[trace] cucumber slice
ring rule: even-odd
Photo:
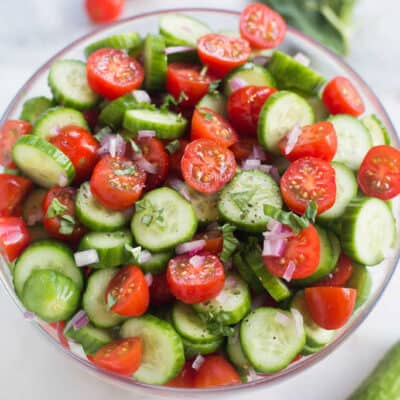
[[[243,352],[243,350],[240,341],[240,328],[238,325],[235,329],[235,333],[227,338],[226,351],[229,359],[232,363],[236,367],[240,370],[248,370],[251,366],[249,361]]]
[[[43,320],[49,322],[61,321],[67,319],[73,315],[78,308],[80,297],[80,291],[75,283],[69,278],[64,275],[54,271],[45,269],[34,270],[24,285],[22,295],[22,302],[28,310],[33,312]]]
[[[34,124],[39,116],[48,109],[53,106],[53,101],[41,95],[40,97],[36,97],[26,100],[23,105],[21,113],[19,119],[27,121]]]
[[[144,42],[144,70],[145,72],[144,85],[148,91],[162,91],[165,87],[167,71],[167,57],[165,53],[165,39],[159,35],[148,34]]]
[[[203,107],[208,108],[225,117],[227,116],[226,105],[226,100],[224,96],[220,93],[218,92],[214,92],[206,95],[198,102],[197,107]]]
[[[161,34],[165,37],[167,44],[172,46],[181,45],[196,47],[197,45],[197,40],[204,35],[211,32],[210,28],[208,26],[194,18],[181,14],[167,14],[161,17],[159,29]]]
[[[105,292],[110,282],[118,270],[116,269],[103,269],[90,274],[88,281],[87,287],[84,293],[82,301],[83,307],[90,320],[96,327],[105,328],[110,328],[120,324],[125,318],[115,313],[109,309],[105,301]]]
[[[218,205],[218,209],[223,219],[232,223],[242,230],[249,232],[263,232],[269,219],[264,213],[263,207],[266,203],[278,208],[282,208],[282,201],[279,187],[272,177],[260,171],[255,171],[243,171],[237,174],[230,183],[225,186],[221,193]]]
[[[312,108],[306,100],[297,94],[287,91],[279,91],[270,96],[262,108],[260,115],[258,126],[258,138],[261,145],[274,154],[279,155],[279,142],[287,133],[297,125],[303,126],[314,123],[315,118]]]
[[[82,345],[83,350],[87,354],[93,354],[103,346],[107,344],[112,341],[112,337],[107,330],[95,327],[89,323],[81,328],[76,330],[72,327],[66,332],[66,336],[76,342]]]
[[[262,307],[250,313],[241,324],[240,335],[240,339],[243,351],[246,356],[256,371],[267,373],[273,373],[281,370],[287,366],[296,356],[301,350],[305,343],[305,333],[303,324],[301,320],[301,314],[296,315],[290,312],[274,308]]]
[[[313,97],[307,98],[307,102],[309,103],[313,110],[315,117],[315,121],[322,121],[326,120],[329,116],[329,113],[324,104],[320,98],[315,96],[316,97]]]
[[[86,65],[84,62],[77,60],[60,60],[53,63],[51,66],[48,79],[48,83],[56,102],[62,105],[80,110],[86,110],[92,108],[96,105],[100,98],[98,94],[92,90],[88,83],[87,78]]]
[[[372,146],[384,145],[385,144],[390,145],[391,141],[390,136],[384,124],[375,114],[370,114],[372,115],[365,116],[361,121],[368,130],[370,135]]]
[[[314,354],[318,352],[324,348],[324,346],[311,346],[306,343],[301,351],[301,355],[305,356]]]
[[[134,337],[140,337],[143,344],[143,352],[141,365],[139,369],[133,374],[133,378],[144,383],[161,385],[167,382],[176,376],[182,369],[185,361],[183,345],[179,336],[169,323],[150,315],[146,315],[141,317],[128,320],[122,325],[121,332],[121,336],[125,338]]]
[[[323,213],[318,216],[318,220],[323,221],[330,221],[338,218],[342,216],[346,208],[350,202],[357,194],[358,190],[358,186],[356,178],[354,172],[343,164],[339,163],[331,163],[335,171],[336,189],[336,197],[334,205],[329,209]]]
[[[125,246],[132,246],[132,236],[128,230],[122,230],[124,231],[106,232],[90,232],[84,235],[79,244],[79,251],[95,249],[99,258],[99,263],[90,264],[92,268],[114,268],[126,263],[131,259],[131,254],[127,251]]]
[[[173,324],[177,332],[185,339],[193,343],[199,343],[203,344],[218,341],[221,337],[210,332],[207,327],[207,324],[201,320],[192,307],[186,304],[178,302],[173,305],[171,316]]]
[[[248,62],[232,71],[224,78],[223,89],[224,94],[227,98],[232,94],[231,83],[232,79],[240,79],[244,81],[246,85],[259,86],[266,86],[275,87],[276,85],[275,80],[269,71],[265,68],[259,65]]]
[[[85,182],[80,187],[77,194],[75,208],[76,215],[79,220],[90,229],[96,231],[110,232],[118,230],[124,227],[130,219],[132,214],[132,210],[122,211],[124,212],[111,210],[106,208],[97,201],[91,192],[89,182]]]
[[[185,358],[190,359],[194,358],[198,355],[205,355],[213,353],[217,351],[221,346],[225,338],[221,338],[217,340],[212,342],[202,343],[194,343],[184,338],[181,338],[184,348]]]
[[[47,193],[47,191],[43,189],[35,189],[28,194],[23,204],[22,215],[24,219],[28,226],[32,226],[42,222],[40,221],[35,221],[34,216],[38,216],[42,215],[42,204],[43,200]]]
[[[159,110],[137,109],[126,111],[123,122],[123,127],[130,132],[132,132],[135,137],[140,130],[154,130],[156,133],[156,137],[160,139],[174,139],[178,138],[184,134],[187,124],[187,120],[180,115],[172,112],[163,112]]]
[[[133,217],[131,225],[131,229],[136,242],[143,247],[151,251],[160,252],[174,247],[179,244],[191,239],[196,232],[198,223],[194,210],[190,203],[174,190],[164,187],[148,192],[140,201],[136,203],[136,211]]]
[[[30,235],[30,237],[31,243],[47,239],[51,238],[50,237],[48,233],[45,229],[42,224],[36,224],[35,226],[29,227],[28,228]]]
[[[258,294],[263,293],[264,289],[257,277],[252,270],[247,264],[244,259],[243,255],[238,250],[233,256],[232,261],[235,268],[236,268],[240,275],[248,284],[253,291]]]
[[[280,51],[274,51],[271,59],[268,64],[268,68],[276,80],[279,89],[297,90],[310,95],[317,95],[319,92],[321,87],[326,81],[326,79],[313,70],[297,61],[292,57]]]
[[[369,133],[366,127],[356,118],[349,115],[336,115],[329,118],[329,121],[333,123],[336,131],[338,142],[338,146],[334,161],[343,163],[352,170],[358,170],[365,156],[372,145]]]
[[[93,53],[98,50],[103,48],[107,48],[120,49],[127,50],[128,52],[136,50],[140,48],[142,44],[142,40],[138,32],[127,32],[125,33],[117,34],[104,38],[92,43],[85,47],[84,52],[85,56],[88,57]]]
[[[201,64],[201,63],[198,56],[197,50],[198,49],[194,48],[183,52],[179,52],[167,54],[167,58],[168,64],[172,63],[181,62],[191,64]]]
[[[158,253],[152,253],[151,258],[144,263],[140,263],[139,265],[143,272],[146,273],[158,274],[165,271],[168,264],[169,260],[173,257],[174,253],[173,251],[165,251]]]
[[[126,111],[134,108],[138,106],[138,103],[132,94],[133,93],[129,93],[116,99],[107,104],[102,110],[99,115],[99,123],[103,126],[108,126],[113,129],[117,129],[121,127],[124,115]]]
[[[352,274],[349,280],[346,284],[347,287],[353,288],[357,290],[357,296],[356,301],[355,308],[359,308],[366,302],[369,297],[371,291],[372,285],[372,280],[371,275],[366,267],[356,263],[352,263],[353,269]]]
[[[32,130],[32,134],[36,135],[46,140],[49,140],[53,134],[62,128],[71,125],[79,126],[89,131],[89,127],[82,113],[78,111],[71,108],[61,107],[59,106],[50,108],[41,114],[36,120]]]
[[[14,284],[17,295],[21,297],[25,283],[34,270],[41,270],[43,269],[55,271],[71,279],[76,285],[79,291],[83,286],[82,272],[77,268],[71,251],[68,246],[60,242],[53,240],[42,240],[29,245],[17,259],[14,272]]]
[[[394,245],[397,236],[395,222],[391,210],[385,202],[376,198],[361,198],[352,200],[345,212],[342,218],[341,241],[343,250],[349,257],[355,261],[365,265],[375,265],[383,261],[388,250]]]
[[[24,135],[19,138],[13,148],[13,160],[22,173],[29,177],[32,181],[38,185],[46,188],[50,188],[54,186],[60,186],[61,183],[66,186],[71,183],[75,176],[75,169],[69,158],[57,148],[40,137],[32,135]]]
[[[220,220],[219,219],[219,214],[217,206],[219,198],[219,193],[215,193],[208,195],[198,192],[193,189],[189,185],[185,184],[186,189],[185,189],[190,198],[190,202],[193,208],[199,223],[206,224]]]
[[[206,302],[199,303],[193,305],[194,310],[199,313],[203,313],[209,315],[213,315],[213,319],[226,325],[232,325],[241,321],[247,314],[250,310],[251,306],[251,298],[249,289],[247,283],[236,274],[228,273],[225,279],[224,287],[217,297]]]

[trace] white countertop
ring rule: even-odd
[[[0,288],[0,313],[2,320],[0,335],[0,398],[7,400],[68,400],[72,399],[121,400],[133,399],[133,395],[118,388],[105,384],[76,366],[73,362],[49,345],[19,313],[2,288]],[[82,11],[83,0],[2,0],[0,4],[0,114],[12,97],[34,70],[65,45],[93,28]],[[257,395],[251,394],[252,400],[264,399],[295,400],[343,400],[374,365],[388,347],[400,338],[399,298],[400,288],[400,275],[397,273],[377,306],[361,327],[327,359],[303,373],[265,390]],[[386,0],[379,2],[372,0],[360,0],[356,31],[348,61],[371,86],[380,97],[398,129],[400,129],[400,47],[398,43],[400,35],[400,3],[396,0]],[[145,0],[129,0],[125,16],[145,11],[186,6],[212,6],[241,9],[246,0]],[[244,394],[243,400],[251,398]]]

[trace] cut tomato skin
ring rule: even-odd
[[[119,18],[122,13],[123,9],[125,5],[125,0],[85,0],[85,7],[88,15],[93,22],[101,24],[102,23],[109,23],[114,21]]]
[[[132,338],[115,340],[103,346],[93,355],[87,355],[88,359],[97,366],[103,369],[125,376],[131,376],[140,366],[142,358],[143,348],[141,339],[137,337]]]
[[[358,183],[363,193],[368,196],[376,197],[383,200],[389,200],[400,194],[400,151],[390,146],[384,145],[376,146],[369,150],[362,163],[358,172]]]
[[[253,48],[262,49],[268,49],[276,47],[284,40],[287,28],[285,20],[275,11],[265,5],[259,4],[250,4],[244,8],[240,16],[240,32],[242,37],[248,40]]]
[[[284,137],[280,143],[280,150],[283,156],[290,161],[294,161],[300,158],[307,157],[309,156],[321,159],[327,161],[332,161],[337,151],[337,137],[335,129],[332,123],[328,121],[321,122],[318,122],[312,125],[305,126],[301,128],[301,132],[293,149],[288,154],[286,149],[288,141],[287,137]]]
[[[223,356],[217,355],[210,355],[204,357],[204,361],[201,365],[195,376],[194,383],[194,388],[206,388],[220,386],[232,385],[237,384],[241,382],[240,378],[238,374],[234,368]]]
[[[281,257],[269,256],[263,256],[263,259],[266,269],[274,275],[279,277],[283,277],[288,267],[289,261],[293,261],[296,266],[292,276],[293,279],[303,279],[313,274],[317,269],[320,259],[320,241],[318,232],[312,224],[309,224],[309,226],[296,235],[285,239],[286,242],[284,252]]]
[[[355,304],[357,293],[356,289],[336,287],[314,287],[305,289],[305,297],[308,310],[313,320],[320,326],[325,329],[338,329],[345,325],[351,316],[353,312]]]
[[[280,182],[281,192],[285,204],[293,211],[300,214],[304,213],[308,204],[311,200],[315,201],[318,207],[318,215],[332,207],[336,198],[336,188],[335,171],[331,164],[326,161],[312,157],[303,157],[291,163],[283,175]]]
[[[110,100],[120,97],[140,87],[144,78],[144,70],[140,63],[126,54],[122,50],[103,48],[92,53],[87,60],[87,76],[88,82],[93,91]]]
[[[179,143],[179,147],[174,153],[170,154],[169,155],[169,172],[178,176],[182,176],[181,165],[181,160],[183,156],[186,147],[189,143],[189,140],[183,138],[179,138],[181,139],[178,139]]]
[[[65,337],[64,332],[66,324],[66,322],[64,321],[59,321],[57,322],[49,323],[49,326],[55,330],[56,330],[57,334],[57,337],[59,342],[64,348],[69,349],[70,349],[68,339]]]
[[[32,183],[28,179],[18,176],[10,174],[0,174],[0,216],[9,216],[17,214],[18,209],[21,205],[23,200],[26,195],[32,188]]]
[[[249,158],[253,151],[254,147],[259,145],[257,139],[254,137],[240,137],[238,142],[231,146],[230,149],[233,153],[237,162],[239,163]]]
[[[4,254],[8,262],[14,261],[21,253],[30,242],[30,235],[25,223],[22,218],[18,217],[0,217],[0,249],[2,254]]]
[[[323,90],[322,99],[330,114],[347,114],[355,116],[361,115],[365,110],[365,105],[358,91],[348,79],[344,77],[336,77],[329,82]]]
[[[205,247],[202,249],[205,251],[216,255],[221,253],[223,246],[223,238],[221,230],[210,230],[212,231],[207,231],[202,233],[198,233],[195,237],[195,240],[205,240]]]
[[[169,288],[172,294],[178,299],[187,304],[192,304],[207,301],[217,296],[224,286],[225,274],[223,265],[219,259],[214,255],[203,252],[194,257],[204,257],[202,264],[199,266],[194,266],[191,261],[192,257],[186,254],[175,257],[169,261],[167,269],[167,279]]]
[[[166,386],[170,387],[187,388],[194,388],[194,382],[195,376],[197,371],[192,367],[192,361],[187,361],[179,374],[165,385]]]
[[[326,277],[315,283],[313,286],[335,286],[342,287],[346,285],[352,274],[353,268],[352,261],[343,253],[342,253],[334,270]]]
[[[150,287],[150,301],[152,305],[158,306],[162,306],[173,302],[175,299],[169,289],[167,280],[165,272],[159,274],[153,275],[153,281]]]
[[[191,129],[191,140],[204,139],[208,139],[213,140],[220,145],[225,147],[229,147],[238,141],[238,135],[229,123],[220,115],[211,109],[204,107],[197,107],[193,113]]]

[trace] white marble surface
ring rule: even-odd
[[[0,313],[2,320],[0,335],[0,398],[7,400],[68,400],[72,399],[125,400],[133,398],[132,394],[99,381],[79,368],[62,354],[54,350],[16,311],[15,306],[0,287]],[[1,0],[0,5],[0,114],[4,110],[10,99],[36,68],[67,43],[93,29],[82,10],[82,0]],[[302,374],[265,390],[257,395],[243,395],[242,399],[317,400],[343,400],[374,365],[376,361],[389,346],[400,338],[400,321],[398,309],[400,288],[400,275],[397,273],[378,305],[365,322],[340,348],[325,360]],[[400,3],[396,0],[361,0],[357,12],[356,32],[348,61],[374,89],[391,115],[396,126],[400,130],[400,47],[398,43],[400,35]],[[155,9],[188,6],[217,6],[221,8],[242,8],[246,0],[145,0],[128,0],[127,15]]]

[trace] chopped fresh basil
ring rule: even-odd
[[[46,217],[49,218],[51,218],[59,216],[69,209],[68,208],[60,202],[57,198],[53,198],[53,199],[46,213]]]
[[[175,140],[166,145],[166,147],[167,151],[171,154],[173,154],[178,150],[180,149],[180,144],[179,140]]]
[[[221,228],[221,229],[223,236],[223,248],[220,257],[221,261],[225,262],[229,260],[238,247],[239,246],[239,242],[237,238],[233,234],[236,229],[236,227],[235,226],[228,223],[225,223]]]
[[[132,176],[135,174],[136,170],[136,169],[134,165],[132,165],[128,167],[129,168],[118,170],[114,170],[114,174],[118,176]]]

